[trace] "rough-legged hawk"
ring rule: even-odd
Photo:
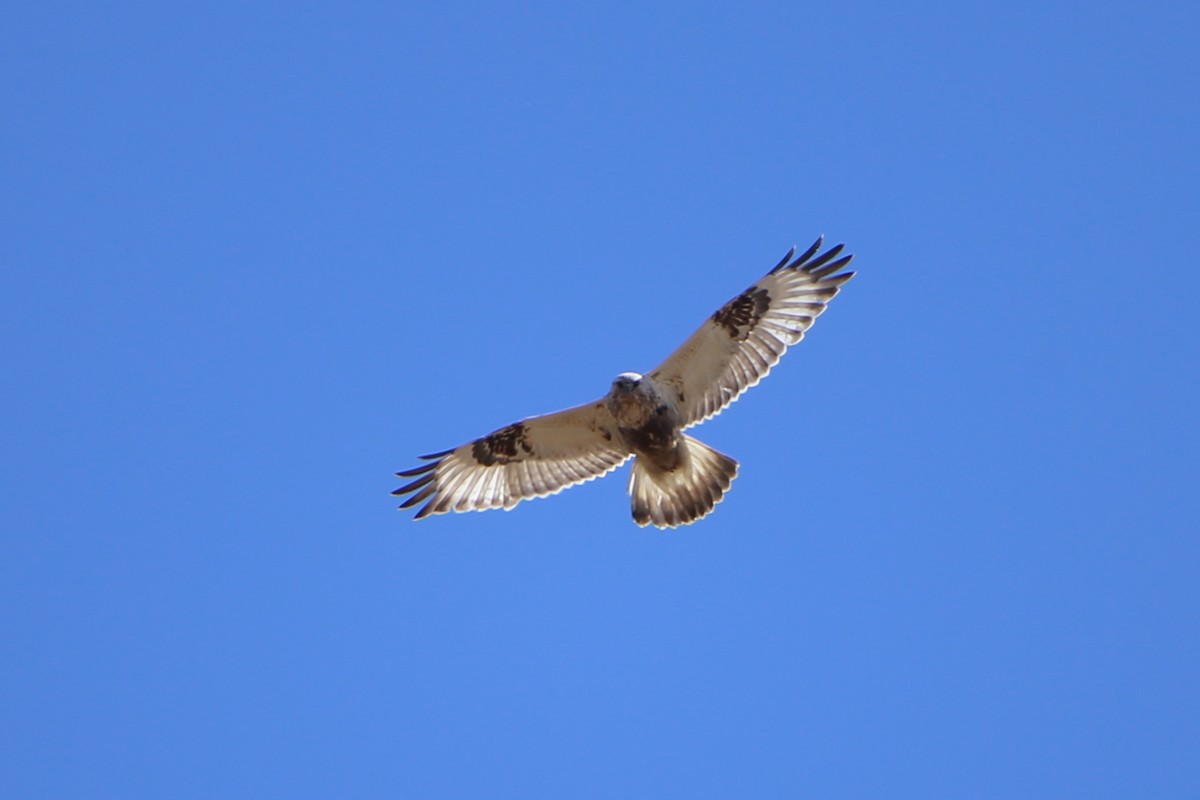
[[[456,448],[420,457],[429,463],[397,474],[414,480],[392,493],[398,496],[412,493],[399,507],[408,508],[424,501],[415,518],[441,513],[514,507],[521,500],[553,494],[568,487],[606,474],[635,457],[629,485],[635,523],[669,528],[693,522],[711,512],[735,479],[738,462],[681,432],[715,415],[768,374],[789,346],[797,343],[854,272],[838,272],[852,260],[840,244],[818,256],[821,238],[796,259],[794,247],[765,277],[721,307],[684,344],[649,374],[624,373],[615,379],[607,396],[591,403],[518,422]]]

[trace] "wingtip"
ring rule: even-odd
[[[400,504],[400,508],[409,508],[436,495],[437,489],[437,484],[432,482],[433,476],[427,476],[428,479],[421,479],[396,490],[393,495],[413,493]]]
[[[822,264],[815,262],[813,266],[804,268],[806,272],[816,278],[821,279],[825,279],[850,263],[853,259],[853,254],[848,254],[833,261]],[[839,254],[843,246],[839,244],[838,248],[833,248],[824,256],[819,261],[824,261],[830,256]]]
[[[804,263],[802,266],[803,271],[811,275],[817,275],[819,278],[821,269],[830,262],[839,256],[844,248],[844,244],[839,244],[832,247],[808,263]]]
[[[796,251],[796,247],[794,244],[785,255],[769,273],[774,273],[785,267],[790,262]]]
[[[819,251],[823,244],[824,236],[822,233],[800,256],[796,258],[789,264],[789,268],[793,269],[802,267],[813,255]]]
[[[392,492],[393,496],[398,496],[414,492],[433,482],[436,478],[436,474],[426,474]]]
[[[399,478],[407,478],[429,472],[437,468],[438,464],[436,463],[428,463],[412,469],[396,472],[395,476]]]

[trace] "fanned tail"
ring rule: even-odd
[[[674,471],[661,470],[646,458],[638,457],[633,464],[629,486],[633,518],[639,526],[654,525],[660,528],[671,528],[692,523],[710,513],[729,488],[737,473],[738,462],[688,435],[684,435],[685,455],[681,464]]]

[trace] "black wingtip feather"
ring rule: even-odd
[[[435,469],[439,465],[436,463],[430,463],[411,469],[395,473],[395,476],[401,478],[412,477]]]
[[[424,460],[428,460],[441,458],[453,452],[457,448],[452,448],[447,450],[430,454],[418,456],[419,459]]]
[[[434,480],[437,476],[433,474],[427,474],[392,492],[392,495],[397,496],[403,495],[416,490]]]
[[[402,502],[398,508],[402,509],[410,508],[426,499],[437,490],[436,485],[431,485],[426,487],[416,494]]]
[[[838,244],[819,256],[810,263],[804,265],[803,270],[808,273],[812,274],[830,261],[834,259],[841,253],[844,248],[844,244]]]
[[[796,251],[796,247],[792,246],[788,252],[777,264],[770,272],[773,274],[786,266],[791,260]]]
[[[817,269],[806,269],[805,271],[817,278],[823,278],[836,272],[852,261],[854,255],[850,254]]]
[[[853,256],[849,255],[838,258],[844,249],[845,245],[839,243],[810,262],[823,246],[824,235],[818,237],[808,249],[798,257],[793,258],[795,251],[795,246],[768,274],[773,274],[783,269],[799,269],[818,278],[824,278],[849,263]],[[829,263],[835,259],[834,263]]]
[[[789,268],[796,268],[800,267],[820,249],[823,243],[824,238],[821,234],[809,248],[789,265]]]

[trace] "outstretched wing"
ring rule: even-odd
[[[632,456],[615,430],[617,426],[603,402],[596,402],[518,422],[454,449],[421,457],[430,463],[396,474],[417,479],[391,493],[397,496],[413,493],[399,507],[408,508],[428,499],[415,516],[417,520],[431,514],[500,508],[510,509],[522,500],[554,494],[565,488],[609,473]]]
[[[842,285],[855,274],[851,272],[837,273],[853,259],[852,255],[840,256],[844,246],[840,244],[814,258],[824,239],[820,238],[794,261],[795,247],[766,276],[722,307],[676,351],[648,375],[661,387],[673,389],[687,427],[705,420],[719,413],[742,393],[765,377],[789,346],[798,343]]]

